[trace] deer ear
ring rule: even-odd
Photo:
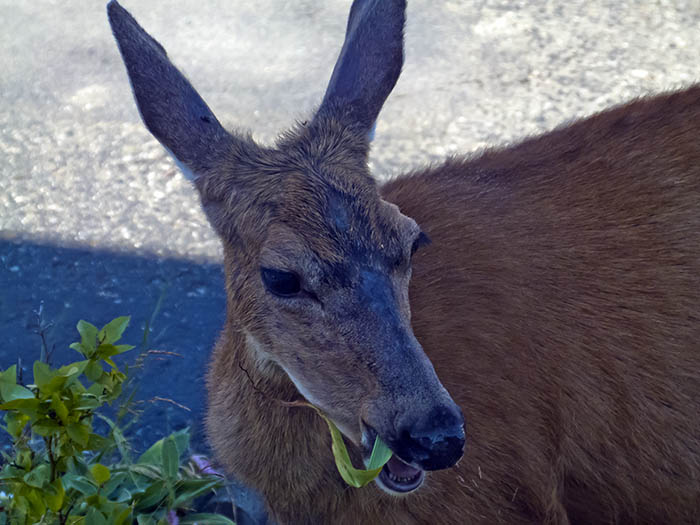
[[[111,0],[107,6],[108,18],[128,73],[134,96],[142,119],[148,129],[161,144],[173,155],[186,176],[193,179],[203,174],[221,159],[235,139],[223,128],[210,109],[185,77],[170,61],[164,48],[139,26],[134,18],[115,0]]]
[[[348,21],[345,40],[317,116],[330,116],[369,134],[386,99],[392,90],[400,74],[403,62],[403,29],[405,21],[406,0],[355,0],[352,5]]]

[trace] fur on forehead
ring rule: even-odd
[[[347,259],[349,255],[371,257],[378,252],[394,257],[401,248],[396,245],[399,231],[405,218],[396,207],[385,202],[380,198],[376,183],[367,166],[368,138],[330,120],[320,120],[309,126],[301,126],[295,133],[284,136],[280,144],[280,150],[294,158],[296,169],[281,182],[282,204],[276,211],[275,219],[292,228],[308,247],[322,259],[334,263]]]
[[[368,170],[367,161],[369,142],[367,137],[331,119],[322,119],[309,124],[301,124],[281,136],[275,148],[268,148],[257,145],[249,134],[233,133],[240,139],[232,142],[218,161],[198,175],[195,181],[200,193],[208,200],[232,204],[240,193],[260,202],[273,204],[280,200],[286,200],[279,187],[293,173],[306,173],[314,182],[325,183],[337,187],[347,193],[376,192],[376,185]]]
[[[276,148],[266,148],[256,145],[249,136],[234,145],[223,164],[212,167],[211,173],[197,180],[205,209],[210,202],[215,204],[215,212],[210,217],[219,231],[229,238],[238,237],[235,230],[245,231],[245,237],[255,236],[258,240],[273,223],[283,224],[298,234],[308,247],[325,261],[336,262],[347,257],[348,249],[357,254],[382,250],[388,253],[399,250],[395,243],[405,217],[399,213],[397,208],[381,200],[376,184],[367,167],[369,144],[367,136],[330,119],[319,119],[310,124],[302,124],[281,136]]]

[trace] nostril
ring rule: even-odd
[[[424,441],[428,440],[437,443],[450,439],[455,439],[464,438],[464,420],[460,409],[456,406],[439,406],[434,409],[424,418],[411,428],[410,434],[413,438],[419,440]]]
[[[463,453],[465,441],[464,419],[458,406],[437,406],[423,417],[408,424],[397,430],[397,439],[389,445],[405,461],[414,463],[426,470],[435,470],[450,467],[459,460]]]
[[[410,435],[412,439],[420,443],[427,448],[431,448],[444,442],[452,442],[455,440],[464,440],[465,435],[464,431],[464,427],[462,425],[449,428],[441,428],[439,427],[425,433],[421,432],[411,433]]]

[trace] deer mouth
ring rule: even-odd
[[[400,459],[396,454],[393,454],[389,460],[383,467],[380,473],[375,480],[378,486],[387,493],[394,495],[403,495],[408,494],[418,489],[423,483],[425,479],[425,471]],[[362,437],[365,461],[367,464],[371,451],[371,449],[378,434],[374,429],[365,425],[365,427]]]
[[[394,454],[384,466],[376,479],[380,487],[391,493],[406,494],[418,489],[423,484],[425,477],[425,472],[419,468],[410,465],[399,458]]]

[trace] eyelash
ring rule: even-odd
[[[412,256],[420,247],[429,245],[432,241],[425,233],[421,231],[416,239],[413,243],[411,251]]]
[[[303,288],[301,278],[297,273],[283,270],[261,267],[261,278],[265,287],[269,293],[283,299],[290,299],[302,297],[306,297],[318,303],[323,307],[323,304],[317,295],[313,292]],[[285,286],[290,287],[289,289],[281,289]]]
[[[284,298],[289,298],[297,296],[301,291],[301,281],[299,277],[296,273],[282,270],[261,267],[261,276],[263,283],[268,291],[274,295]]]
[[[410,260],[418,249],[423,246],[429,245],[431,242],[430,238],[423,232],[420,232],[418,236],[414,241],[411,248]],[[394,267],[398,268],[402,266],[406,262],[403,256],[399,256],[394,263]]]

